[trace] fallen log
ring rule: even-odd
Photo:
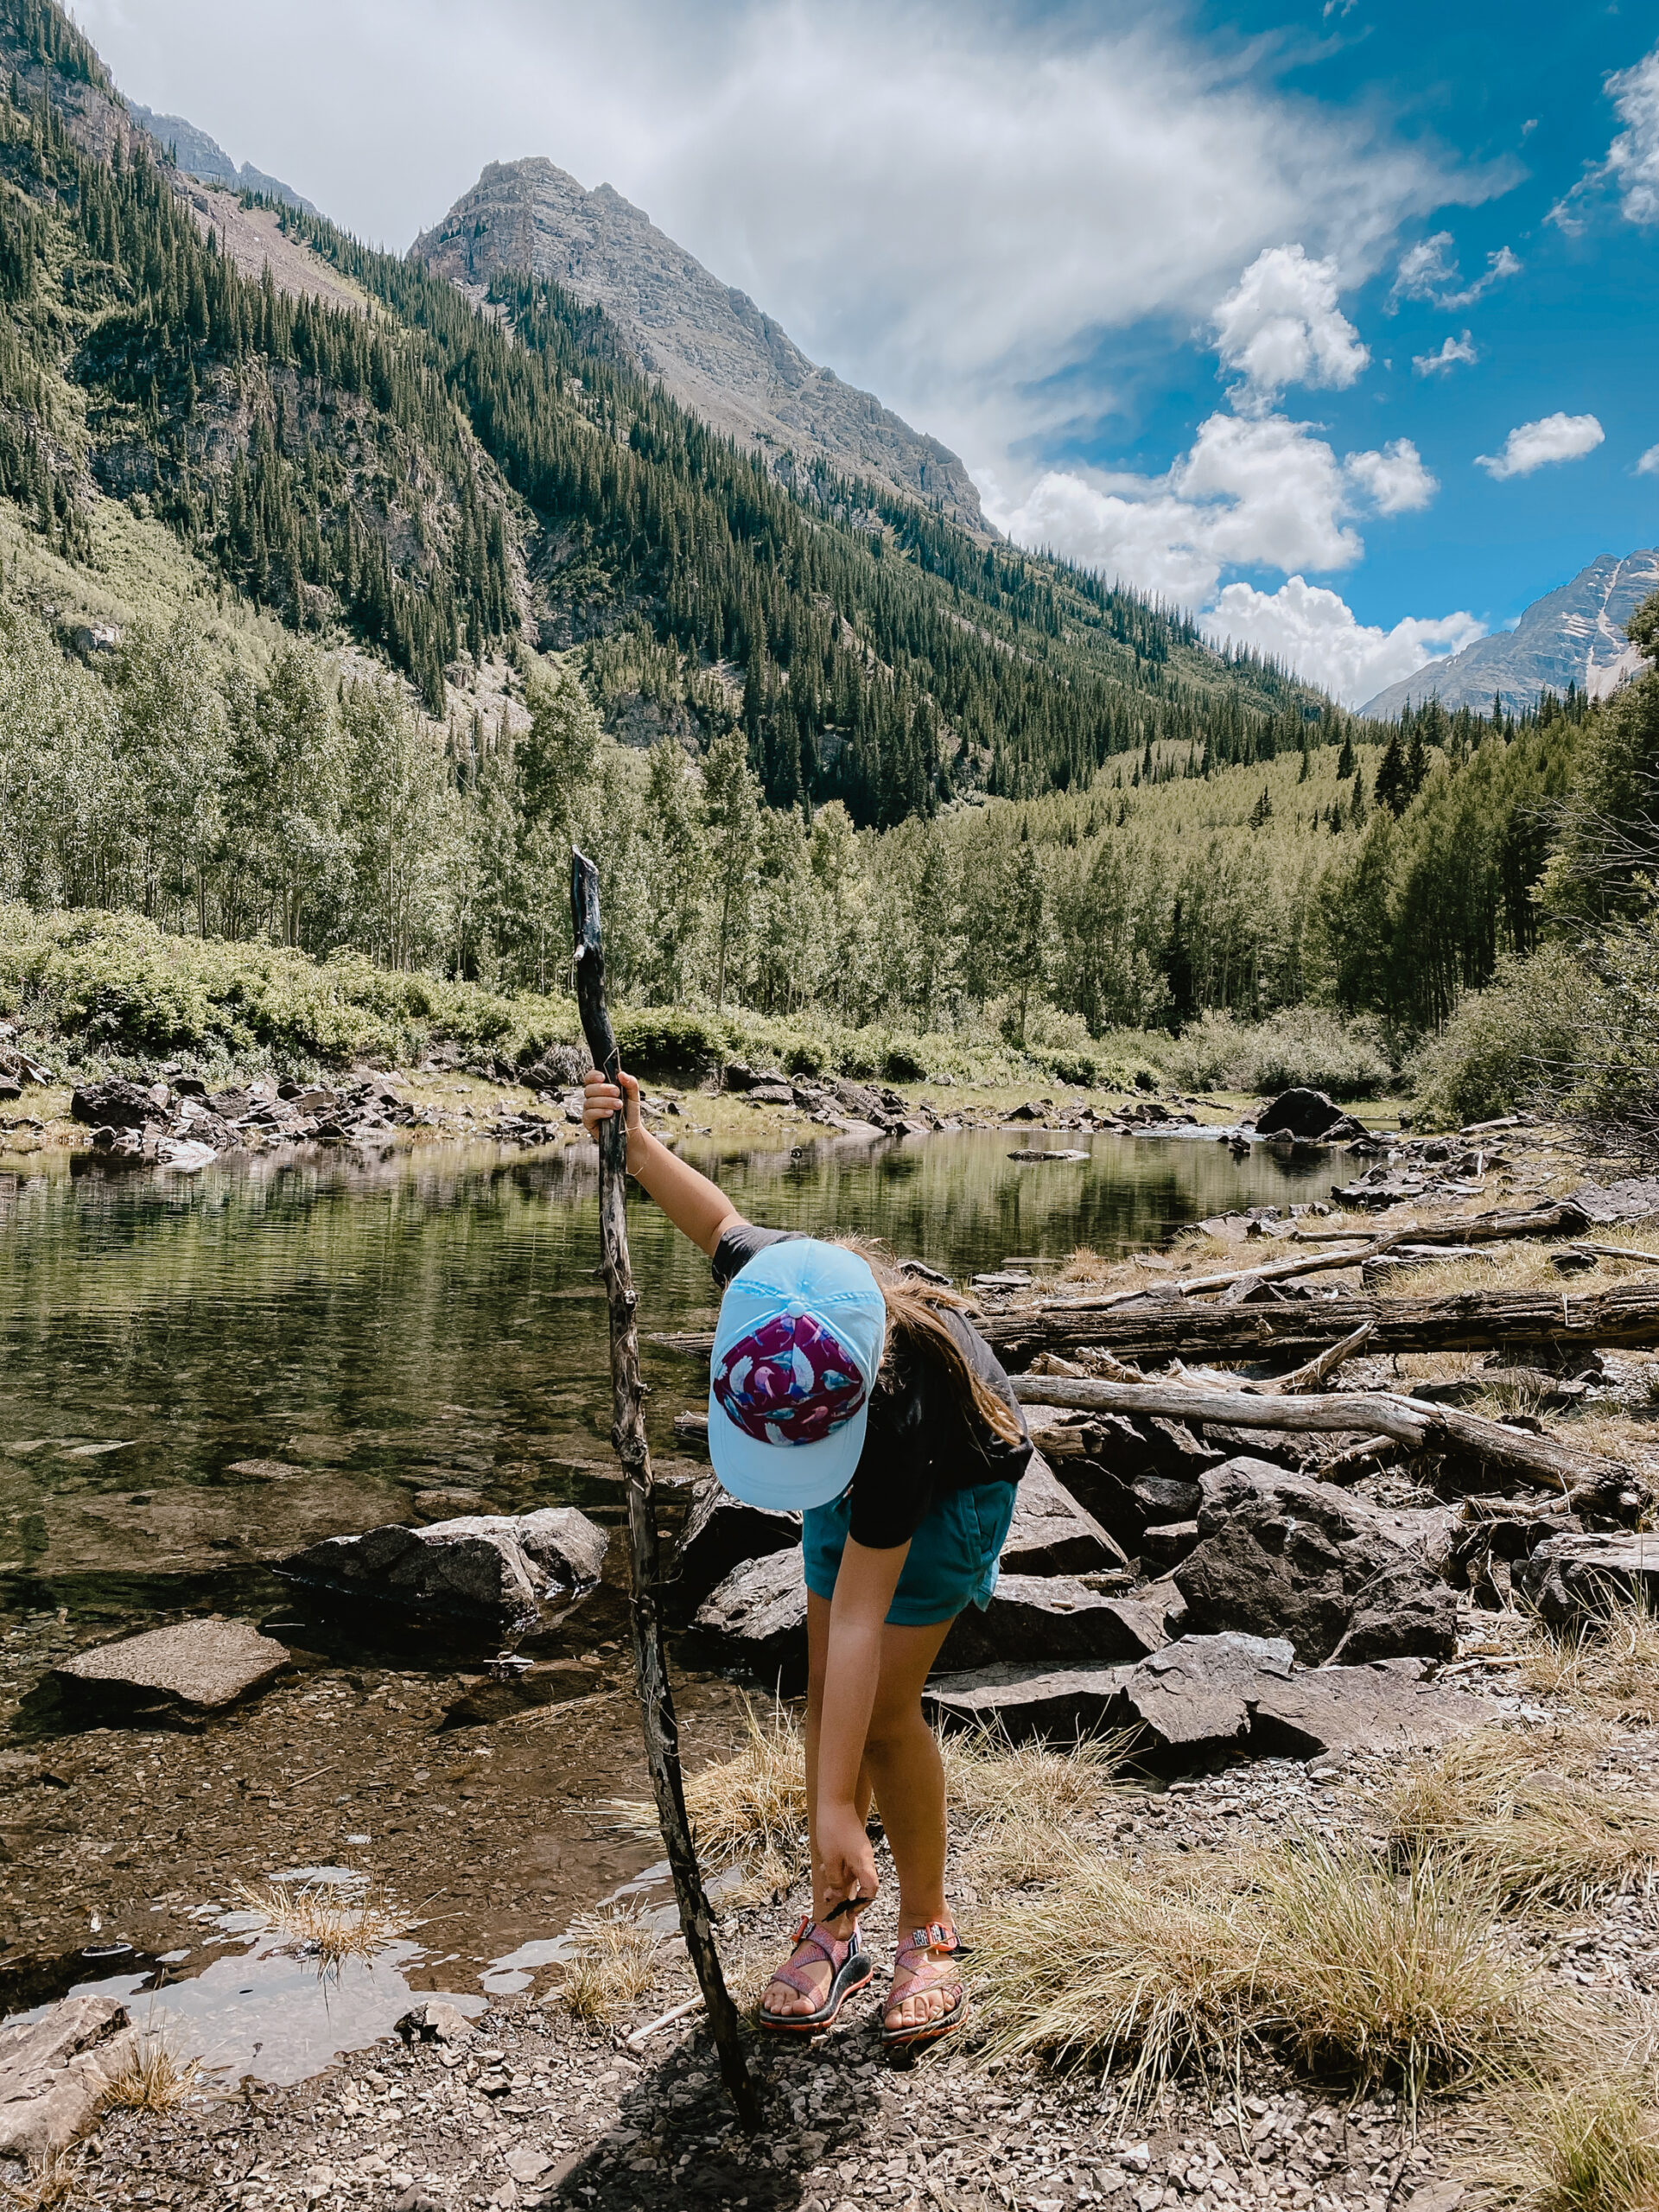
[[[1523,1210],[1500,1210],[1471,1217],[1447,1216],[1435,1221],[1419,1222],[1397,1233],[1399,1236],[1422,1244],[1469,1245],[1554,1234],[1573,1234],[1590,1225],[1589,1217],[1571,1199]],[[1290,1231],[1293,1241],[1307,1243],[1326,1243],[1352,1237],[1359,1232],[1338,1230],[1312,1231],[1298,1227]]]
[[[1603,1515],[1633,1516],[1647,1499],[1646,1485],[1621,1463],[1466,1412],[1378,1392],[1272,1396],[1156,1382],[1133,1383],[1018,1375],[1012,1383],[1019,1402],[1070,1409],[1177,1418],[1195,1428],[1215,1424],[1247,1430],[1384,1435],[1414,1452],[1428,1448],[1452,1449],[1507,1477],[1561,1493],[1574,1504]]]
[[[1139,1304],[1109,1308],[1073,1303],[1033,1305],[983,1318],[976,1325],[1007,1368],[1022,1369],[1040,1354],[1099,1346],[1124,1360],[1165,1365],[1173,1358],[1305,1363],[1369,1322],[1373,1326],[1367,1349],[1373,1355],[1439,1351],[1539,1351],[1659,1347],[1659,1289],[1634,1280],[1580,1294],[1544,1290],[1459,1292],[1425,1297],[1377,1298],[1348,1293],[1269,1306],[1218,1307],[1144,1292]],[[655,1337],[657,1347],[683,1356],[707,1359],[713,1337],[698,1332]]]

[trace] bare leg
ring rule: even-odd
[[[856,1802],[866,1818],[874,1791],[900,1879],[900,1926],[904,1931],[949,1918],[944,1898],[945,1823],[944,1777],[936,1742],[921,1713],[920,1691],[950,1624],[949,1621],[918,1628],[887,1627],[883,1633],[880,1670]],[[830,1601],[808,1592],[809,1673],[806,1722],[806,1790],[812,1859],[815,1914],[842,1900],[823,1894],[816,1846],[818,1738],[830,1611]],[[766,1994],[766,2009],[780,2013],[812,2011],[830,1982],[830,1970],[819,1961],[805,1968],[819,1993],[810,2000],[786,1984],[771,1984]],[[906,2018],[923,2018],[943,2009],[942,1997],[915,1999]]]

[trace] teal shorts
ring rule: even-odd
[[[954,1490],[938,1503],[914,1535],[886,1618],[888,1625],[928,1626],[951,1619],[970,1603],[983,1610],[994,1592],[998,1578],[1000,1553],[1010,1527],[1016,1496],[1015,1485],[1004,1480]],[[830,1504],[806,1510],[802,1522],[804,1577],[808,1591],[827,1600],[832,1599],[843,1548],[850,1530],[851,1489]]]

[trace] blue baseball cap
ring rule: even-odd
[[[716,1477],[732,1495],[755,1506],[794,1512],[828,1503],[848,1487],[863,1449],[871,1392],[882,1361],[887,1325],[885,1300],[868,1262],[843,1247],[814,1238],[793,1238],[765,1246],[733,1277],[724,1294],[711,1357],[708,1446]]]

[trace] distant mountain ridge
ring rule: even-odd
[[[1645,664],[1624,635],[1624,626],[1641,601],[1659,588],[1659,550],[1640,550],[1624,556],[1601,556],[1567,583],[1529,606],[1514,631],[1497,632],[1382,690],[1358,710],[1364,716],[1388,720],[1432,696],[1450,709],[1463,705],[1489,712],[1496,694],[1510,713],[1533,707],[1544,689],[1564,695],[1570,682],[1592,696],[1604,696]]]
[[[259,193],[312,214],[320,211],[286,183],[245,162],[238,167],[213,138],[180,116],[158,114],[135,100],[127,102],[130,113],[157,145],[172,155],[180,170],[203,181],[236,190]]]
[[[607,183],[590,192],[548,159],[488,163],[475,187],[410,248],[410,255],[463,285],[487,284],[499,270],[552,279],[586,303],[601,307],[621,331],[641,369],[692,412],[747,445],[810,462],[820,456],[842,473],[870,477],[905,496],[941,505],[947,515],[982,537],[990,534],[971,479],[961,460],[938,441],[913,429],[875,398],[808,359],[784,330],[743,292],[723,283]]]

